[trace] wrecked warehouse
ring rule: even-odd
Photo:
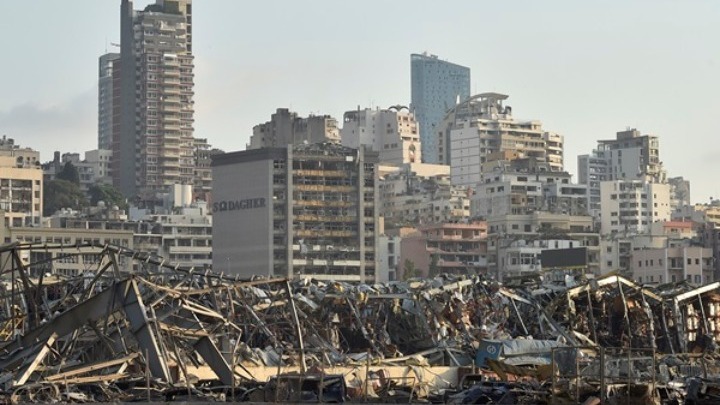
[[[481,401],[499,393],[513,400],[544,404],[561,397],[574,402],[592,397],[604,399],[642,395],[657,398],[706,397],[714,392],[712,376],[720,375],[714,356],[720,285],[714,284],[694,289],[679,284],[648,288],[616,275],[580,281],[574,286],[538,282],[506,286],[476,277],[442,275],[431,279],[368,285],[336,281],[269,279],[240,280],[209,271],[177,267],[155,258],[117,247],[86,245],[82,249],[96,249],[97,267],[77,276],[46,275],[21,259],[22,251],[62,249],[67,255],[88,253],[62,245],[12,244],[0,248],[4,260],[4,290],[0,302],[0,393],[6,402],[170,400],[201,398],[212,400],[396,400],[446,402]],[[118,267],[119,258],[135,261],[139,271],[128,275]],[[702,378],[703,392],[693,378]]]

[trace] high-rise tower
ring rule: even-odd
[[[113,74],[115,63],[119,64],[120,54],[116,53],[106,53],[99,58],[98,105],[98,149],[112,150],[113,115],[114,85],[113,78]]]
[[[114,184],[128,197],[137,195],[150,196],[156,192],[166,190],[174,184],[193,184],[194,155],[193,151],[193,127],[194,117],[193,94],[192,13],[191,0],[158,0],[141,11],[133,10],[132,0],[122,0],[121,11],[121,50],[119,65],[115,67],[120,81],[119,89],[117,123],[113,136]]]
[[[411,54],[411,107],[419,124],[423,161],[429,163],[438,163],[437,127],[442,121],[447,111],[457,103],[466,99],[470,96],[470,69],[466,67],[438,59],[436,55],[422,54]]]

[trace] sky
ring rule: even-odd
[[[410,104],[410,54],[425,51],[472,69],[472,93],[492,91],[507,94],[516,119],[540,119],[545,129],[565,136],[565,169],[576,174],[577,155],[591,152],[598,139],[612,139],[617,131],[633,128],[660,137],[660,156],[669,175],[690,179],[692,202],[706,202],[711,197],[720,198],[720,118],[720,1],[628,0],[588,1],[541,1],[413,0],[348,2],[335,0],[291,1],[194,0],[193,7],[193,49],[195,57],[195,137],[207,138],[212,145],[227,151],[244,150],[254,125],[267,121],[277,108],[288,108],[301,114],[329,114],[341,121],[344,110]],[[0,1],[0,133],[41,152],[42,160],[51,160],[53,151],[83,152],[97,147],[97,59],[104,52],[117,50],[110,43],[119,43],[120,0],[24,1]],[[135,9],[141,9],[152,1],[135,1]]]

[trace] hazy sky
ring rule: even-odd
[[[599,139],[614,138],[615,132],[630,127],[660,136],[661,158],[670,175],[689,178],[694,203],[720,197],[720,162],[720,1],[699,1],[459,1],[294,1],[195,0],[193,8],[194,53],[196,60],[196,136],[207,138],[213,145],[229,151],[244,149],[254,125],[267,120],[277,107],[288,107],[302,114],[330,114],[341,120],[344,110],[410,103],[410,53],[427,51],[472,69],[472,93],[491,91],[506,93],[516,119],[541,119],[546,129],[565,135],[566,170],[576,174],[576,155],[589,152]],[[9,0],[0,2],[0,132],[42,152],[42,160],[51,160],[53,150],[82,152],[97,147],[97,58],[119,40],[119,0]],[[152,1],[136,1],[138,10]]]

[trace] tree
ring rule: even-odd
[[[80,180],[79,173],[76,167],[70,162],[66,162],[62,170],[56,174],[56,179],[63,180],[76,184],[80,185]]]
[[[65,208],[78,209],[87,206],[88,202],[84,194],[80,189],[78,184],[68,181],[60,179],[56,179],[45,183],[44,188],[43,205],[44,203],[43,216],[50,216],[60,209]]]
[[[119,209],[126,210],[127,208],[127,202],[122,193],[111,185],[107,184],[94,184],[89,189],[90,203],[95,206],[100,201],[104,201],[107,206],[117,205]]]
[[[408,259],[407,258],[404,262],[403,267],[403,280],[407,280],[420,276],[420,272],[415,266],[414,262]]]

